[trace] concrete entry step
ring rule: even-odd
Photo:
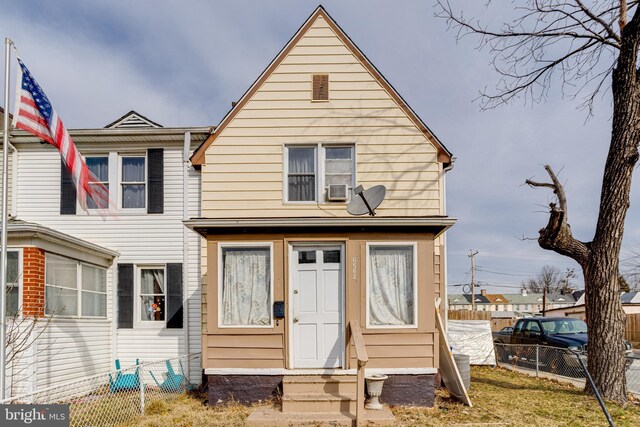
[[[356,394],[357,381],[355,376],[342,376],[318,375],[316,376],[285,376],[283,379],[283,391],[284,395],[291,394],[307,394],[311,393],[342,394]]]
[[[285,393],[282,398],[282,412],[347,412],[355,413],[356,409],[356,397],[355,393],[351,394],[342,394],[312,393],[304,394],[300,393],[290,394]]]
[[[348,427],[355,426],[355,415],[350,413],[338,412],[316,412],[318,413],[304,412],[300,413],[290,412],[285,413],[276,408],[261,407],[254,410],[247,419],[247,425],[251,427],[268,427],[327,426],[343,426]],[[387,407],[381,410],[365,410],[365,420],[364,424],[367,426],[393,426],[395,423],[395,417]]]

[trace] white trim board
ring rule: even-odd
[[[357,375],[356,369],[295,369],[273,368],[205,368],[205,375],[337,375]],[[439,371],[435,368],[365,368],[365,374],[409,375],[414,375],[435,374]]]

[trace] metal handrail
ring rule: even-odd
[[[355,354],[357,361],[357,383],[356,406],[356,426],[361,426],[365,424],[364,417],[365,383],[364,374],[365,376],[365,367],[368,361],[368,357],[360,325],[358,321],[353,320],[349,322],[348,333],[353,338],[355,350]],[[349,338],[346,344],[349,344],[350,340]]]

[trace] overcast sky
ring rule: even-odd
[[[497,77],[490,66],[490,53],[475,50],[478,41],[471,38],[458,44],[444,21],[434,17],[433,1],[323,1],[323,6],[457,158],[454,169],[447,175],[447,213],[459,220],[448,234],[448,277],[451,293],[462,289],[453,285],[469,282],[469,250],[478,250],[476,280],[489,284],[488,290],[505,293],[517,292],[520,282],[547,264],[580,270],[574,261],[539,248],[536,241],[521,237],[537,237],[538,230],[546,224],[548,203],[553,199],[548,191],[521,185],[528,178],[546,180],[543,164],[550,163],[565,184],[569,205],[569,221],[577,239],[592,239],[599,201],[600,183],[611,130],[611,93],[596,103],[595,116],[590,119],[571,100],[564,100],[553,91],[545,104],[527,105],[522,101],[490,111],[481,111],[476,99],[480,89],[494,87]],[[22,58],[49,97],[68,128],[102,127],[132,109],[165,126],[217,125],[233,102],[237,101],[318,5],[307,0],[203,1],[32,1],[4,2],[0,16],[0,35],[14,39]],[[633,191],[625,232],[625,249],[640,248],[640,231],[637,226],[637,191]],[[508,18],[510,2],[504,11],[479,12],[487,23],[499,23]],[[453,4],[471,3],[451,0]]]

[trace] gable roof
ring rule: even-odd
[[[162,125],[152,121],[149,119],[133,110],[132,110],[127,113],[121,117],[117,119],[111,123],[105,126],[105,128],[162,128]]]
[[[485,296],[489,301],[490,303],[495,304],[509,304],[509,301],[504,295],[500,294],[486,294]]]
[[[321,5],[311,15],[258,78],[243,95],[222,120],[216,128],[215,132],[196,149],[191,158],[192,165],[197,166],[204,164],[206,151],[238,113],[286,57],[317,19],[322,17],[344,44],[372,75],[416,126],[435,147],[438,153],[438,161],[448,165],[454,160],[452,154],[409,106],[400,95],[331,17]]]

